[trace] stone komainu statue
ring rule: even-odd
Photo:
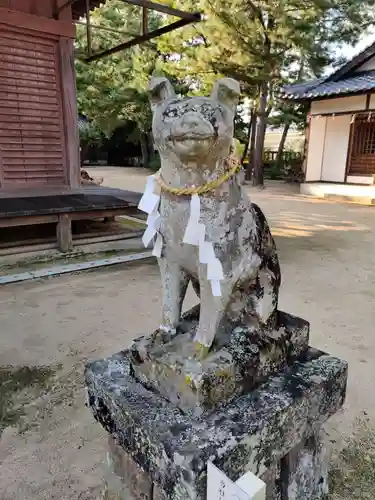
[[[148,212],[148,234],[156,238],[154,254],[158,256],[163,286],[163,306],[161,330],[173,333],[180,321],[182,304],[190,280],[200,299],[200,318],[195,340],[207,350],[229,323],[253,326],[259,329],[273,329],[276,320],[280,279],[280,270],[275,244],[265,217],[259,207],[251,202],[242,187],[240,165],[233,148],[234,118],[240,90],[238,82],[226,77],[216,82],[210,97],[177,97],[171,84],[166,78],[152,78],[150,85],[150,99],[153,115],[152,129],[155,143],[161,158],[160,172],[150,178],[140,208],[145,205]],[[160,197],[155,193],[159,187]]]

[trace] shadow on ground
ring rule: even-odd
[[[341,450],[334,453],[330,471],[330,500],[373,500],[375,488],[375,430],[367,420],[359,420],[354,434],[349,438],[348,437]]]
[[[46,365],[53,371],[60,363],[63,369],[47,379],[45,388],[44,374],[30,387],[10,381],[4,398],[14,398],[12,412],[16,411],[24,395],[29,404],[23,406],[24,416],[5,415],[6,424],[26,426],[27,431],[22,433],[10,426],[5,430],[0,441],[0,496],[1,500],[80,499],[98,500],[93,491],[100,491],[106,447],[104,435],[85,405],[83,382],[83,366],[88,360],[101,358],[126,348],[135,336],[146,334],[154,330],[159,321],[161,304],[159,273],[156,264],[143,262],[142,265],[121,265],[95,271],[0,287],[1,352],[0,364],[15,367]],[[264,211],[270,223],[279,251],[282,275],[279,308],[311,321],[311,345],[349,361],[348,395],[344,410],[328,424],[335,451],[331,474],[333,492],[330,500],[373,500],[375,404],[373,392],[375,348],[374,326],[375,322],[375,207],[361,207],[308,199],[295,194],[296,189],[282,185],[259,191],[250,190],[250,196]],[[145,173],[135,178],[139,185],[133,184],[134,168],[128,176],[115,169],[115,186],[143,190]],[[367,427],[353,434],[353,423],[365,411],[369,417]],[[5,376],[18,379],[17,370],[5,368]],[[111,182],[108,170],[104,175],[109,186]],[[189,299],[193,305],[196,299],[192,292]]]

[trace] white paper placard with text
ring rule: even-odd
[[[247,473],[239,479],[237,483],[232,481],[211,462],[207,462],[207,500],[265,500],[266,486],[264,482],[250,472]]]

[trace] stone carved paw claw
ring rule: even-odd
[[[162,325],[158,328],[158,329],[154,331],[152,335],[152,339],[154,344],[158,344],[160,345],[169,342],[176,334],[176,329]]]
[[[204,345],[199,342],[195,342],[195,356],[194,354],[195,359],[202,361],[207,357],[210,351],[210,347]]]

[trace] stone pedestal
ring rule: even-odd
[[[196,349],[194,338],[199,319],[199,305],[185,314],[175,336],[143,337],[136,340],[130,348],[131,362],[135,378],[145,386],[153,389],[180,408],[184,413],[200,417],[227,404],[241,393],[250,391],[270,375],[284,370],[307,351],[309,336],[309,322],[279,311],[277,326],[274,330],[260,332],[253,328],[228,325],[223,341],[219,337],[214,346],[211,354],[202,360],[196,358]]]
[[[279,327],[267,337],[247,329],[234,329],[226,345],[218,345],[204,361],[197,361],[190,352],[196,319],[192,310],[183,322],[175,338],[140,338],[128,350],[90,364],[86,367],[86,380],[90,405],[95,417],[109,432],[109,460],[112,471],[108,479],[108,500],[170,499],[177,500],[202,500],[206,498],[206,464],[209,459],[234,481],[250,470],[267,482],[267,500],[322,500],[327,498],[327,461],[322,424],[343,405],[347,379],[347,364],[339,359],[308,347],[308,323],[284,313],[279,313]]]

